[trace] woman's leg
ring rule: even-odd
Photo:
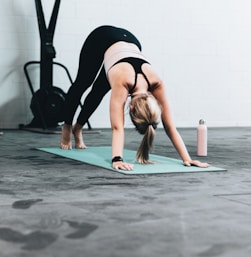
[[[76,79],[68,91],[66,97],[64,112],[64,120],[65,122],[62,129],[62,135],[60,144],[62,149],[72,149],[71,140],[71,136],[73,131],[72,127],[72,123],[76,110],[80,103],[80,100],[83,94],[92,84],[95,79],[102,64],[104,56],[104,53],[108,47],[104,44],[102,44],[102,40],[103,34],[102,30],[95,29],[87,38],[83,46],[80,54],[79,65],[78,71]],[[81,142],[80,145],[84,145]]]
[[[99,105],[101,102],[106,93],[110,90],[110,85],[108,81],[106,76],[104,67],[103,66],[97,78],[93,84],[92,88],[90,92],[86,97],[81,111],[77,119],[77,123],[82,125],[82,126],[87,122],[89,118]]]
[[[94,83],[90,92],[86,97],[81,111],[77,119],[77,123],[75,124],[73,128],[73,132],[75,140],[75,147],[80,149],[84,149],[87,147],[86,146],[83,139],[82,133],[82,129],[83,125],[87,122],[90,117],[97,108],[101,102],[103,98],[110,89],[110,85],[108,81],[106,76],[104,67],[103,66],[97,78]]]

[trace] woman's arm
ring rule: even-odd
[[[193,165],[201,167],[206,167],[210,166],[206,163],[201,163],[200,161],[192,160],[182,139],[174,124],[171,113],[169,104],[167,99],[166,94],[163,83],[161,80],[156,86],[153,91],[153,94],[159,103],[161,107],[162,111],[162,113],[161,117],[165,131],[183,161],[184,165],[189,166]]]
[[[128,95],[128,91],[123,85],[117,84],[112,86],[110,102],[110,116],[112,132],[112,158],[117,157],[123,157],[124,139],[124,110],[125,104],[127,100]],[[126,163],[123,161],[116,161],[112,163],[114,169],[132,170],[134,165]]]

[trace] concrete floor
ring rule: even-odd
[[[35,150],[36,147],[53,147],[59,145],[60,135],[48,135],[16,130],[5,130],[0,137],[0,257],[122,257],[217,257],[251,257],[251,128],[209,128],[208,157],[200,159],[228,170],[227,172],[212,172],[156,175],[148,176],[124,175]],[[155,143],[154,154],[164,155],[177,158],[177,154],[162,130],[158,128]],[[111,140],[111,130],[101,130],[100,134],[85,134],[85,142],[90,146],[109,145]],[[196,159],[196,129],[179,129],[191,155]],[[137,133],[129,128],[126,132],[126,148],[136,150],[139,140]]]

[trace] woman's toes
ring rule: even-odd
[[[65,144],[61,143],[60,145],[61,149],[67,150],[71,150],[72,148],[71,144]]]

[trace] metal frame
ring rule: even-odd
[[[55,0],[53,9],[48,28],[46,26],[41,0],[35,0],[35,3],[38,23],[41,43],[40,61],[33,61],[27,62],[24,66],[24,72],[30,89],[36,103],[40,118],[43,129],[47,129],[47,125],[42,111],[36,96],[28,71],[28,66],[35,64],[40,64],[40,89],[44,89],[49,88],[53,86],[53,66],[57,65],[63,68],[66,72],[72,85],[73,81],[67,68],[63,64],[52,61],[56,56],[56,52],[53,45],[53,41],[58,13],[60,4],[60,0]],[[91,129],[91,125],[87,120],[88,129]],[[83,107],[81,101],[79,104],[81,108]]]

